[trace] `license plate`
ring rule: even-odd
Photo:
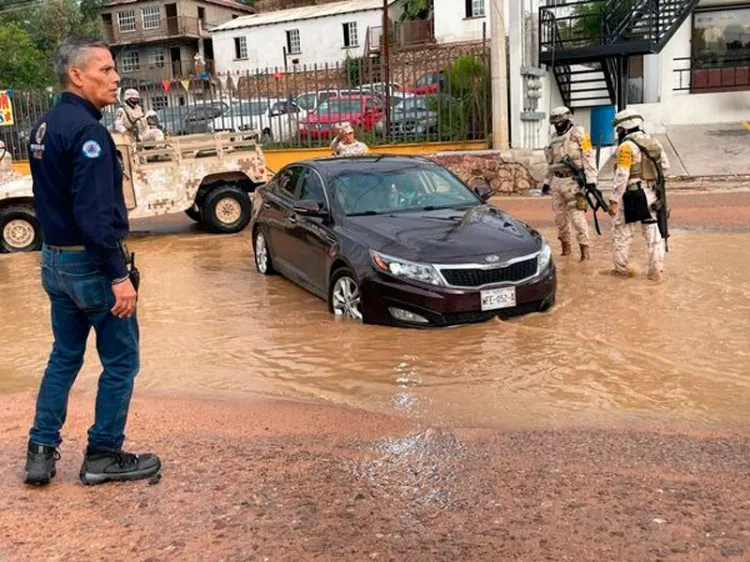
[[[516,306],[516,294],[515,287],[507,287],[497,289],[482,291],[480,295],[481,301],[481,310],[483,311],[507,308]]]

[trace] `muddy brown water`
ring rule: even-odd
[[[668,280],[659,285],[646,282],[643,241],[637,237],[632,248],[637,277],[626,281],[609,276],[609,236],[595,239],[590,263],[581,266],[573,259],[556,257],[560,281],[557,305],[548,313],[442,330],[409,330],[360,325],[332,318],[324,302],[280,277],[263,277],[254,270],[248,233],[221,237],[192,231],[135,237],[131,246],[137,253],[144,278],[139,311],[142,339],[142,369],[136,387],[164,393],[235,397],[265,395],[318,399],[372,411],[399,414],[423,422],[513,426],[551,426],[575,423],[662,421],[746,426],[750,420],[750,290],[749,233],[676,231],[667,260]],[[0,255],[0,392],[36,389],[47,359],[51,343],[48,302],[39,283],[39,254]],[[94,391],[100,370],[92,334],[76,388]],[[555,238],[552,230],[542,229],[549,240]]]

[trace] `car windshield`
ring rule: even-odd
[[[413,111],[424,110],[428,109],[426,105],[425,99],[421,98],[407,98],[400,103],[396,106],[399,110],[404,112]]]
[[[310,111],[314,109],[317,99],[317,94],[305,94],[297,97],[296,102],[298,106],[306,110]]]
[[[362,113],[362,101],[359,99],[329,99],[318,107],[318,114],[326,114],[330,113],[335,114],[341,114]]]
[[[260,101],[247,101],[235,103],[231,108],[232,115],[245,116],[255,116],[262,115],[269,109],[269,103]]]
[[[462,183],[443,168],[416,165],[411,167],[390,171],[365,170],[359,171],[348,170],[337,175],[332,179],[331,184],[336,201],[346,216],[385,214],[408,211],[475,206],[482,203],[478,197]]]

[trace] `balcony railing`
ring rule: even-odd
[[[134,69],[125,70],[120,63],[117,70],[123,80],[128,79],[147,82],[149,81],[157,83],[167,80],[194,78],[199,78],[202,71],[210,73],[214,71],[215,66],[213,60],[207,60],[204,65],[197,65],[192,61],[167,62],[160,64],[141,64]]]
[[[390,45],[396,47],[405,47],[435,42],[434,26],[434,22],[431,18],[427,20],[421,20],[397,22],[391,22]],[[375,51],[382,50],[382,43],[383,39],[382,26],[377,26],[368,28],[368,40],[371,51]]]
[[[121,31],[118,25],[104,24],[104,38],[111,45],[119,45],[140,43],[178,37],[200,37],[202,27],[207,25],[196,17],[180,16],[176,17],[161,18],[158,26],[150,29],[145,29],[141,26],[142,22],[137,22],[135,31]]]
[[[712,61],[687,58],[675,58],[674,81],[673,91],[695,93],[705,93],[743,91],[750,90],[750,56],[731,58],[724,58],[720,61]]]

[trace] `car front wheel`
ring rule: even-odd
[[[264,275],[270,275],[274,273],[270,252],[265,235],[259,227],[255,234],[253,247],[254,251],[255,263],[257,271]]]
[[[358,283],[353,273],[347,269],[340,269],[332,276],[329,292],[329,309],[336,317],[349,318],[361,322],[364,320],[362,304],[362,294]]]

